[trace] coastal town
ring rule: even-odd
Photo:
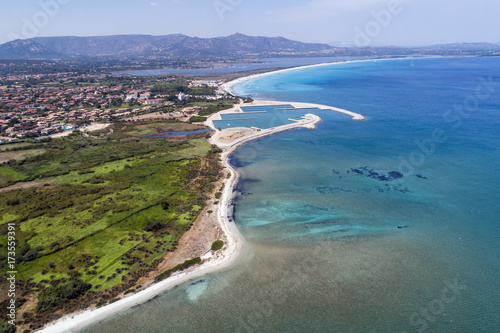
[[[142,79],[124,76],[96,75],[78,75],[74,73],[56,73],[58,74],[10,75],[0,77],[0,143],[14,142],[20,139],[43,137],[85,128],[95,123],[107,123],[132,117],[157,113],[173,119],[188,120],[203,108],[194,106],[189,102],[217,101],[230,98],[225,91],[219,88],[223,81],[206,81],[192,80],[180,82],[175,76]]]

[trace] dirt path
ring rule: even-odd
[[[0,189],[0,193],[20,189],[26,189],[34,187],[42,187],[46,185],[47,184],[51,184],[51,181],[30,181],[32,182],[28,182],[18,183],[7,187],[1,188]]]

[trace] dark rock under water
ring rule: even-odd
[[[375,180],[387,182],[399,179],[405,177],[403,176],[405,175],[398,171],[390,171],[386,174],[380,173],[375,171],[369,167],[368,166],[364,166],[364,167],[355,168],[351,168],[351,170],[346,170],[346,174],[354,173],[356,175],[362,175]],[[334,174],[339,174],[336,170],[332,170]]]

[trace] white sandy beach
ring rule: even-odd
[[[310,65],[300,66],[278,70],[273,71],[264,73],[250,75],[233,80],[222,85],[222,89],[228,93],[233,94],[231,89],[232,87],[241,83],[247,81],[264,77],[280,73],[302,69],[319,67],[344,64],[357,62],[376,61],[373,59],[368,59],[366,60],[360,60],[344,61],[325,63]],[[379,59],[382,60],[384,59]]]
[[[243,246],[244,241],[234,222],[229,222],[231,201],[234,189],[238,180],[238,175],[228,161],[229,156],[240,146],[250,141],[266,136],[296,128],[305,128],[314,129],[321,120],[317,115],[307,114],[300,119],[289,124],[268,129],[232,128],[216,132],[209,141],[223,149],[222,160],[225,168],[229,169],[231,176],[226,182],[216,213],[219,225],[224,234],[225,248],[215,253],[209,252],[203,257],[204,263],[175,274],[162,282],[156,283],[141,291],[110,304],[97,309],[88,310],[66,316],[57,321],[46,326],[39,332],[51,333],[75,332],[85,327],[98,322],[132,307],[144,303],[158,295],[176,286],[199,278],[230,266],[237,258]],[[366,120],[362,115],[349,111],[333,107],[315,104],[286,102],[297,108],[317,108],[331,110],[349,115],[355,120]],[[213,120],[219,120],[221,113],[242,112],[240,108],[244,104],[241,104],[232,109],[223,111],[212,116],[207,120],[206,124],[214,129]],[[284,103],[273,101],[255,101],[244,106],[278,105]],[[236,83],[234,81],[227,84],[226,89]]]
[[[222,89],[228,93],[233,94],[232,90],[231,88],[243,82],[264,77],[280,73],[308,68],[313,68],[326,66],[347,64],[351,63],[366,62],[389,61],[398,59],[403,60],[410,60],[426,58],[439,58],[439,56],[428,56],[424,57],[411,57],[391,58],[369,59],[357,60],[341,61],[301,66],[282,69],[264,73],[250,75],[239,78],[226,83],[222,85]]]

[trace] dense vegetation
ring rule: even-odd
[[[199,123],[206,121],[207,118],[206,117],[198,116],[194,116],[189,119],[189,123],[190,123],[201,122]]]
[[[189,87],[187,82],[182,79],[178,79],[173,82],[164,82],[155,84],[151,90],[151,93],[156,95],[161,94],[166,94],[175,96],[181,92],[188,95],[214,95],[217,89],[213,87],[204,86],[200,87]]]
[[[84,294],[88,290],[92,287],[91,284],[75,279],[64,285],[59,285],[55,287],[49,287],[41,291],[38,296],[38,302],[35,311],[40,312],[44,311],[48,311],[58,306],[67,301],[78,297]]]
[[[8,222],[15,222],[17,243],[16,266],[18,279],[17,288],[19,297],[27,297],[38,290],[38,301],[35,312],[27,312],[19,321],[31,324],[31,329],[57,317],[57,309],[75,310],[93,302],[103,304],[111,300],[119,293],[131,288],[138,279],[157,267],[165,253],[176,249],[180,237],[191,225],[201,211],[221,174],[218,158],[219,150],[206,142],[201,136],[177,142],[161,140],[127,139],[127,134],[154,130],[163,125],[157,122],[149,124],[115,124],[113,135],[106,138],[85,137],[78,133],[72,136],[38,144],[24,144],[17,147],[21,152],[32,149],[42,149],[40,154],[22,159],[12,159],[0,166],[0,187],[27,185],[32,186],[24,190],[11,188],[0,193],[0,234],[5,235]],[[2,272],[7,271],[6,260],[2,256],[0,263]],[[6,237],[0,237],[0,249],[6,249]],[[6,287],[5,273],[0,279],[1,286]],[[4,309],[4,301],[0,305]]]

